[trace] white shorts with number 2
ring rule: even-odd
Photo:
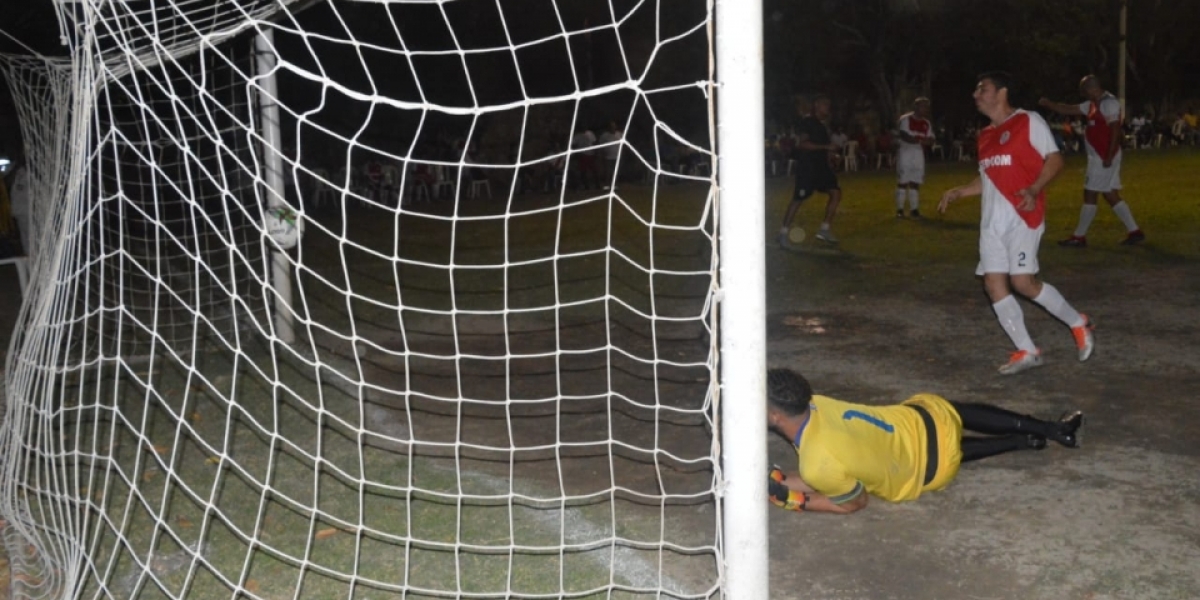
[[[987,273],[1006,273],[1011,275],[1024,274],[1035,274],[1039,272],[1038,251],[1045,228],[1044,223],[1035,229],[1031,229],[1022,222],[1003,231],[997,231],[987,228],[981,230],[979,243],[980,261],[976,271],[977,276]]]

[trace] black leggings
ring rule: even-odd
[[[1058,423],[1045,421],[987,404],[950,402],[962,419],[964,430],[985,434],[992,437],[963,437],[961,445],[963,455],[962,462],[968,462],[1011,451],[1028,448],[1027,436],[1031,434],[1049,437],[1057,432]]]

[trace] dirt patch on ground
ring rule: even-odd
[[[986,402],[1049,418],[1073,408],[1087,412],[1084,448],[1072,451],[1060,448],[997,457],[965,466],[949,489],[901,505],[877,501],[849,518],[771,512],[772,590],[812,599],[1194,598],[1200,595],[1200,515],[1199,452],[1194,442],[1200,414],[1200,334],[1194,326],[1200,297],[1200,271],[1193,265],[1086,272],[1048,271],[1047,277],[1097,323],[1097,352],[1086,364],[1077,362],[1069,330],[1032,304],[1023,303],[1029,329],[1046,356],[1046,366],[1015,377],[1000,377],[994,369],[1006,359],[1010,345],[968,269],[922,269],[917,277],[879,281],[861,277],[871,266],[775,251],[769,260],[772,281],[783,283],[801,274],[813,283],[800,294],[785,288],[771,294],[769,363],[801,369],[820,393],[865,403],[890,403],[927,390],[959,401]],[[775,439],[770,448],[772,461],[785,465],[795,460],[786,441]]]

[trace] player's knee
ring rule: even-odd
[[[1041,283],[1032,275],[1020,274],[1022,275],[1012,275],[1010,281],[1013,289],[1022,295],[1028,298],[1034,298],[1041,294]]]
[[[1011,290],[1007,278],[999,274],[987,274],[984,278],[984,285],[985,291],[993,303],[1001,300],[1011,294]]]

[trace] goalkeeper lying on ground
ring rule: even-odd
[[[960,463],[1015,450],[1044,449],[1049,439],[1069,448],[1078,448],[1082,412],[1067,413],[1060,421],[1045,421],[989,405],[956,403],[931,394],[919,394],[898,405],[876,406],[849,403],[813,394],[809,383],[799,374],[787,369],[771,369],[767,375],[769,428],[791,441],[798,455],[799,472],[786,473],[777,467],[770,472],[769,490],[772,503],[790,510],[847,514],[863,508],[872,494],[889,501],[915,500],[922,492],[944,489],[957,474]],[[962,437],[963,430],[984,433],[988,437]]]

